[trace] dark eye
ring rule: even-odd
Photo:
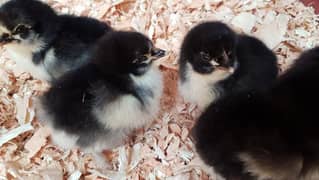
[[[211,59],[210,55],[208,53],[204,52],[200,52],[201,59],[205,61],[210,61]]]
[[[16,26],[16,27],[13,32],[13,34],[22,34],[27,33],[30,29],[30,27],[25,25],[20,25]]]
[[[224,56],[218,56],[220,57],[216,58],[217,62],[220,63],[224,61]]]

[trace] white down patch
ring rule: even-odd
[[[4,26],[2,22],[0,22],[0,34],[1,36],[6,33],[9,34],[10,34],[10,31]],[[0,2],[0,4],[1,4],[1,3]]]
[[[186,70],[186,80],[183,82],[179,81],[179,90],[180,94],[185,100],[185,101],[196,104],[201,109],[205,109],[207,106],[218,98],[219,93],[215,87],[214,89],[214,85],[218,82],[225,79],[232,74],[230,72],[222,70],[215,70],[210,74],[200,74],[193,70],[193,69],[189,63],[187,63]]]
[[[16,63],[17,69],[22,72],[26,72],[31,74],[34,78],[42,80],[50,80],[50,76],[46,70],[42,63],[38,64],[34,64],[32,60],[33,54],[33,52],[35,52],[39,51],[44,44],[41,40],[37,39],[38,40],[33,40],[32,42],[28,41],[14,42],[7,44],[5,47],[10,56]]]
[[[161,96],[163,87],[162,82],[162,77],[160,72],[157,66],[153,64],[151,68],[144,75],[140,76],[131,76],[131,77],[136,85],[137,86],[142,89],[150,89],[153,93],[153,97],[148,96],[142,97],[144,102],[147,102],[143,108],[141,103],[135,96],[131,95],[124,95],[120,97],[111,103],[107,103],[103,108],[94,107],[94,113],[100,122],[104,124],[105,128],[118,129],[125,129],[130,130],[140,128],[149,123],[155,118],[159,110]]]

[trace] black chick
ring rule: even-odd
[[[261,179],[272,180],[315,180],[319,179],[317,171],[319,167],[319,151],[318,112],[316,104],[319,100],[319,86],[315,83],[319,81],[319,46],[302,54],[296,61],[292,68],[282,75],[268,92],[257,92],[245,91],[233,93],[223,97],[210,105],[204,113],[202,114],[194,128],[194,136],[196,147],[201,157],[208,165],[213,166],[215,170],[228,180],[257,180]]]
[[[277,61],[276,56],[262,42],[255,38],[244,35],[238,35],[226,25],[220,22],[207,22],[198,25],[191,29],[186,36],[182,45],[179,62],[180,70],[180,83],[179,87],[181,95],[188,101],[197,104],[202,110],[212,102],[223,95],[231,92],[248,88],[257,88],[262,89],[269,86],[277,76],[278,71],[276,63]]]
[[[58,15],[51,7],[44,3],[36,0],[12,0],[3,4],[0,8],[0,43],[6,44],[6,48],[17,63],[17,67],[24,71],[32,74],[36,78],[51,81],[58,78],[67,72],[76,69],[86,63],[89,55],[95,42],[103,35],[107,32],[112,30],[108,25],[95,19],[87,17],[78,17],[71,15]]]
[[[114,31],[108,33],[100,40],[94,53],[90,63],[74,71],[68,73],[55,82],[49,91],[43,95],[37,103],[37,110],[38,118],[43,121],[52,130],[52,142],[65,149],[79,147],[86,152],[90,152],[97,155],[104,149],[112,148],[123,143],[123,139],[136,128],[140,128],[152,121],[157,114],[159,108],[162,91],[162,83],[161,74],[158,68],[153,61],[165,55],[165,51],[155,48],[150,40],[142,34],[135,32],[118,32]]]

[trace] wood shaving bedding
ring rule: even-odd
[[[220,20],[232,26],[236,31],[246,33],[260,38],[271,48],[275,51],[279,59],[280,66],[284,71],[302,51],[318,44],[319,40],[319,19],[312,8],[306,7],[300,2],[296,0],[198,0],[111,0],[104,1],[100,0],[45,0],[59,12],[94,17],[106,22],[117,29],[134,30],[144,33],[154,41],[156,46],[168,50],[169,54],[158,63],[165,77],[165,87],[161,113],[152,124],[142,130],[138,130],[126,144],[105,154],[110,163],[110,168],[102,171],[97,169],[91,156],[83,153],[76,149],[64,151],[51,144],[48,138],[49,134],[45,127],[41,127],[35,117],[31,99],[41,94],[48,88],[47,84],[34,79],[29,74],[17,71],[13,61],[9,59],[4,49],[0,48],[0,179],[67,179],[71,180],[80,179],[90,180],[97,179],[167,179],[171,180],[184,179],[216,179],[216,176],[209,177],[202,171],[204,167],[195,151],[193,143],[190,137],[191,129],[199,112],[194,105],[185,104],[177,92],[177,62],[180,45],[185,34],[192,27],[198,23],[209,20]]]

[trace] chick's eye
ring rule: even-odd
[[[16,34],[20,34],[25,33],[29,31],[30,27],[25,25],[18,25],[14,30],[14,32],[12,33]]]
[[[200,52],[201,59],[205,61],[210,61],[211,59],[209,54],[204,52]]]
[[[216,59],[219,63],[224,61],[225,56],[224,58],[224,56],[220,56],[217,58]]]

